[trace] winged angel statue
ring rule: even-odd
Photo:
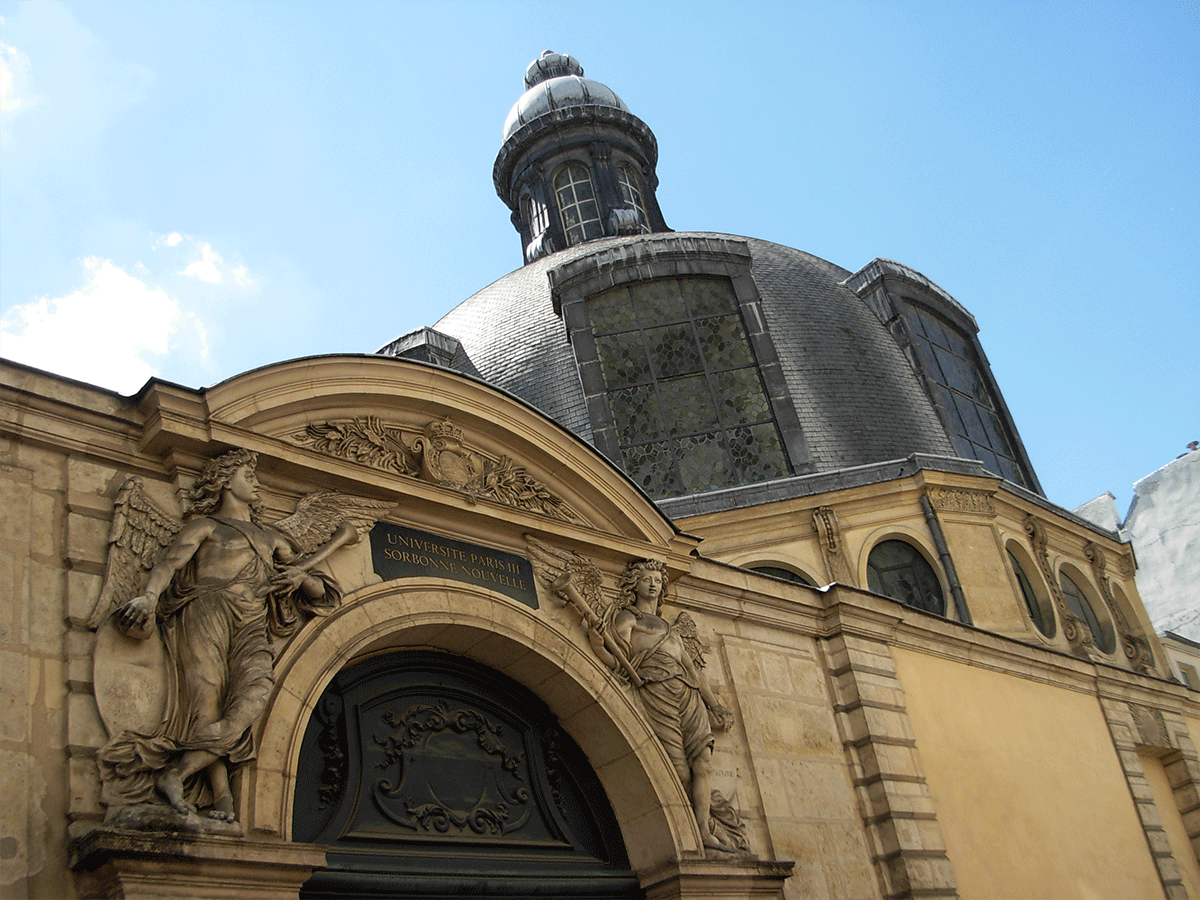
[[[599,658],[636,689],[649,721],[690,798],[706,849],[727,853],[743,853],[749,850],[742,821],[727,799],[711,787],[711,761],[714,744],[713,729],[726,730],[733,725],[733,714],[719,702],[703,673],[703,650],[693,618],[684,610],[670,623],[659,615],[668,585],[666,566],[660,561],[645,559],[630,561],[620,579],[617,602],[610,604],[601,593],[601,574],[593,563],[570,551],[555,548],[526,536],[537,573],[553,592],[576,608],[587,628],[589,642]]]
[[[202,808],[208,820],[237,831],[229,778],[231,769],[255,757],[253,731],[274,684],[275,640],[292,634],[307,617],[331,613],[342,595],[334,579],[315,567],[340,547],[356,542],[390,504],[367,501],[331,492],[318,492],[302,497],[294,514],[270,525],[262,521],[254,452],[236,449],[209,461],[190,493],[191,506],[185,523],[157,507],[137,478],[130,478],[117,498],[105,582],[89,624],[97,629],[97,699],[113,739],[97,754],[106,802],[112,810],[165,802],[193,823]],[[141,655],[126,671],[158,656],[162,661],[161,712],[131,703],[112,702],[100,684],[106,675],[120,677],[122,662]]]

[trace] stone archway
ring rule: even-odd
[[[311,622],[288,646],[276,664],[277,686],[262,723],[257,764],[247,772],[240,813],[249,831],[291,838],[298,768],[305,729],[327,686],[351,663],[389,650],[434,649],[462,656],[500,672],[537,697],[584,753],[612,806],[634,871],[647,872],[681,859],[703,855],[690,806],[665,755],[629,693],[622,688],[592,655],[532,610],[485,590],[435,578],[379,584],[348,596],[336,614]]]

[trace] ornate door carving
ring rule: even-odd
[[[599,782],[578,747],[559,728],[550,711],[527,690],[494,671],[449,654],[405,650],[372,658],[340,672],[322,696],[306,730],[299,766],[293,821],[293,840],[330,845],[329,868],[314,875],[301,896],[313,898],[348,897],[528,896],[535,893],[586,898],[630,898],[643,896],[629,865],[615,817]]]

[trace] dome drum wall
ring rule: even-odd
[[[630,139],[630,129],[615,126],[613,121],[619,116],[631,123],[637,121],[634,117],[606,108],[575,107],[556,111],[552,115],[529,126],[532,133],[522,146],[510,146],[524,137],[519,133],[506,144],[497,160],[496,179],[497,193],[513,211],[513,224],[520,235],[527,262],[575,243],[565,231],[555,180],[564,166],[572,162],[584,166],[590,178],[602,229],[597,236],[612,237],[622,232],[613,221],[613,213],[633,208],[622,192],[618,174],[624,169],[638,182],[645,218],[644,231],[669,232],[656,199],[657,178],[654,169],[654,158],[643,142]],[[548,212],[541,224],[527,210],[532,203]],[[515,151],[506,159],[506,149]]]

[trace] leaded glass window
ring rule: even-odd
[[[950,421],[953,442],[959,455],[981,461],[988,470],[1022,486],[1029,486],[1002,420],[996,399],[986,383],[972,342],[950,323],[922,307],[910,303],[908,321],[912,326],[910,330],[924,357],[928,374]]]
[[[554,177],[554,186],[564,233],[568,244],[572,245],[604,236],[592,182],[586,167],[579,163],[571,162],[562,167]]]
[[[896,600],[905,605],[940,615],[945,615],[945,603],[941,588],[934,570],[921,554],[912,545],[900,540],[885,540],[871,550],[868,560],[868,586],[870,590]]]
[[[643,201],[639,178],[628,165],[622,165],[617,170],[617,182],[622,200],[637,213],[643,229],[648,230],[648,218]]]
[[[615,288],[588,299],[588,310],[604,384],[625,471],[652,497],[677,496],[788,476],[791,472],[732,285],[724,278],[664,278]]]

